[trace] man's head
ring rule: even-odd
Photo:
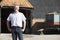
[[[14,11],[19,11],[19,6],[15,5],[14,7]]]

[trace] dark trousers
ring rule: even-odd
[[[11,27],[12,36],[12,40],[17,40],[17,36],[19,40],[23,40],[23,34],[21,28],[17,26],[12,26],[14,27]]]

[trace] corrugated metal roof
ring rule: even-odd
[[[33,7],[29,1],[27,0],[2,0],[0,3],[1,6],[13,6],[14,4],[19,5],[21,6],[19,7],[24,7],[33,8]]]

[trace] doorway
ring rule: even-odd
[[[4,7],[4,9],[2,6],[1,11],[1,33],[10,33],[7,28],[6,22],[7,16],[8,18],[9,13],[13,12],[12,8],[8,7]],[[22,9],[18,10],[23,13],[24,13],[25,17],[27,18],[26,23],[26,29],[24,33],[30,33],[31,31],[31,10]]]

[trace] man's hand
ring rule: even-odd
[[[8,29],[11,33],[11,29],[9,28]]]
[[[24,32],[26,27],[26,21],[23,21],[23,27],[22,31]]]
[[[22,29],[22,32],[26,31],[24,30],[26,29]]]
[[[7,29],[11,32],[10,26],[9,25],[9,21],[7,21]]]

